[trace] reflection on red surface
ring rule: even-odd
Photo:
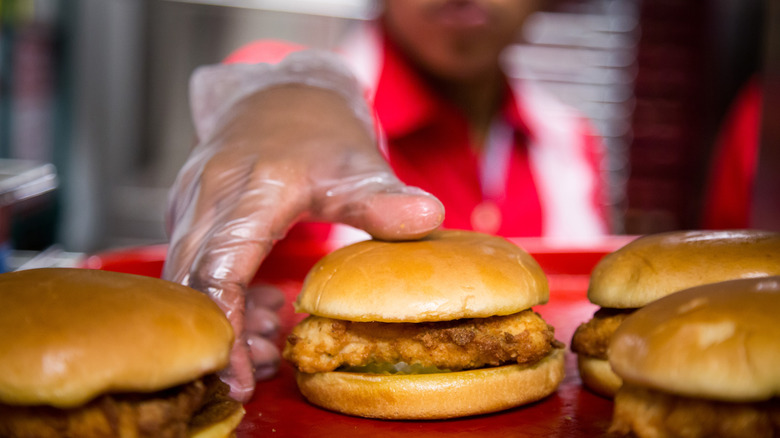
[[[307,403],[296,389],[293,369],[284,362],[275,378],[259,383],[254,397],[246,406],[247,413],[237,432],[237,438],[265,436],[288,437],[329,437],[366,436],[389,437],[401,436],[444,437],[591,437],[604,435],[611,417],[612,402],[583,389],[577,373],[575,356],[568,351],[566,359],[566,377],[556,393],[536,403],[493,414],[442,421],[389,421],[357,418],[327,411]],[[597,307],[587,301],[586,294],[589,272],[601,257],[627,242],[628,238],[608,239],[598,245],[574,248],[552,247],[539,240],[523,239],[514,241],[534,255],[548,274],[551,290],[550,302],[535,308],[556,330],[556,337],[568,345],[577,326],[591,317]],[[288,302],[280,311],[283,333],[287,333],[303,316],[294,313],[291,304],[299,290],[304,274],[324,252],[323,248],[297,244],[275,250],[258,273],[258,280],[276,284],[287,294]],[[85,267],[160,276],[165,253],[165,246],[118,250],[93,256],[84,263]]]

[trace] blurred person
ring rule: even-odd
[[[256,381],[273,373],[279,357],[273,343],[259,334],[272,318],[267,307],[280,301],[247,286],[276,241],[295,238],[328,238],[345,229],[323,224],[340,223],[380,239],[397,240],[420,238],[440,226],[474,230],[508,236],[546,236],[571,239],[608,233],[600,171],[601,144],[585,119],[532,85],[508,79],[501,67],[501,53],[515,40],[526,17],[543,6],[543,0],[386,0],[379,18],[353,36],[335,53],[310,50],[284,43],[263,40],[240,48],[219,65],[200,67],[192,76],[190,97],[198,141],[171,190],[168,221],[171,240],[163,276],[209,293],[229,317],[237,333],[230,370],[221,377],[231,385],[233,396],[245,402],[250,398]]]

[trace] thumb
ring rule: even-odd
[[[423,237],[440,226],[444,218],[444,206],[436,197],[418,188],[400,184],[375,191],[364,191],[358,196],[353,198],[338,208],[333,220],[362,229],[378,239],[387,240],[409,240]]]

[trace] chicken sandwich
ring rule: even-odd
[[[206,295],[176,283],[148,277],[104,271],[70,268],[45,268],[0,274],[0,436],[14,438],[37,437],[223,438],[230,436],[244,415],[243,406],[228,396],[229,388],[214,374],[227,365],[234,334],[230,324],[216,304]]]
[[[765,438],[780,436],[780,325],[777,318],[780,313],[780,276],[727,281],[692,288],[666,296],[640,309],[627,318],[616,331],[610,345],[609,361],[614,371],[624,382],[615,397],[614,413],[610,433],[644,437],[732,438],[742,437]]]
[[[546,276],[531,255],[505,239],[472,232],[439,230],[420,240],[401,242],[365,241],[336,250],[319,261],[308,274],[296,303],[297,311],[310,314],[289,335],[283,354],[297,369],[297,383],[303,395],[312,403],[331,410],[357,416],[391,419],[440,419],[493,412],[536,401],[554,392],[563,378],[563,345],[555,339],[554,329],[530,308],[548,302],[549,292]]]
[[[588,300],[602,307],[596,311],[593,318],[578,327],[572,339],[571,348],[577,354],[579,374],[585,386],[606,397],[613,397],[622,381],[611,369],[608,362],[608,347],[613,333],[631,313],[655,300],[684,289],[705,284],[734,279],[780,275],[780,233],[755,230],[701,231],[678,231],[646,235],[635,240],[603,258],[593,270],[588,290]]]

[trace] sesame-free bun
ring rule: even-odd
[[[564,349],[558,348],[540,361],[531,365],[509,365],[454,372],[400,375],[341,372],[316,373],[312,374],[297,373],[297,383],[303,395],[312,403],[327,409],[356,416],[385,419],[429,420],[450,418],[495,412],[525,404],[544,398],[555,391],[564,377]]]
[[[589,301],[602,307],[621,308],[637,308],[676,291],[708,283],[736,279],[780,275],[780,233],[754,230],[701,231],[679,231],[648,235],[639,238],[603,258],[593,270],[588,290]]]
[[[733,402],[741,402],[767,400],[780,395],[780,325],[777,320],[780,313],[780,277],[755,278],[716,283],[684,290],[660,299],[636,311],[622,323],[613,336],[609,349],[609,360],[613,369],[625,383],[683,396]]]
[[[308,273],[295,305],[296,311],[338,319],[356,321],[407,322],[437,321],[510,314],[547,302],[549,295],[547,279],[539,264],[525,251],[505,239],[475,232],[439,230],[420,240],[400,242],[369,240],[338,249],[321,259]]]
[[[233,337],[232,327],[216,304],[206,295],[176,283],[148,277],[104,271],[70,268],[47,268],[0,274],[0,395],[0,403],[12,405],[45,405],[63,408],[76,407],[105,392],[153,392],[188,382],[224,368],[228,363]]]
[[[386,323],[424,323],[432,331],[437,322],[515,314],[548,301],[549,291],[546,276],[538,264],[528,253],[505,239],[469,231],[439,230],[420,240],[399,242],[365,241],[334,251],[316,263],[306,278],[296,304],[297,311],[338,320],[354,321],[356,325],[371,321]],[[309,402],[327,409],[355,416],[385,419],[442,419],[495,412],[536,401],[554,392],[564,378],[564,349],[555,345],[547,355],[535,363],[495,366],[452,372],[436,370],[430,373],[376,373],[348,371],[297,372],[296,377],[301,393]]]
[[[622,384],[622,380],[612,370],[608,360],[579,354],[577,354],[577,362],[578,372],[584,385],[596,393],[611,399],[615,395]]]

